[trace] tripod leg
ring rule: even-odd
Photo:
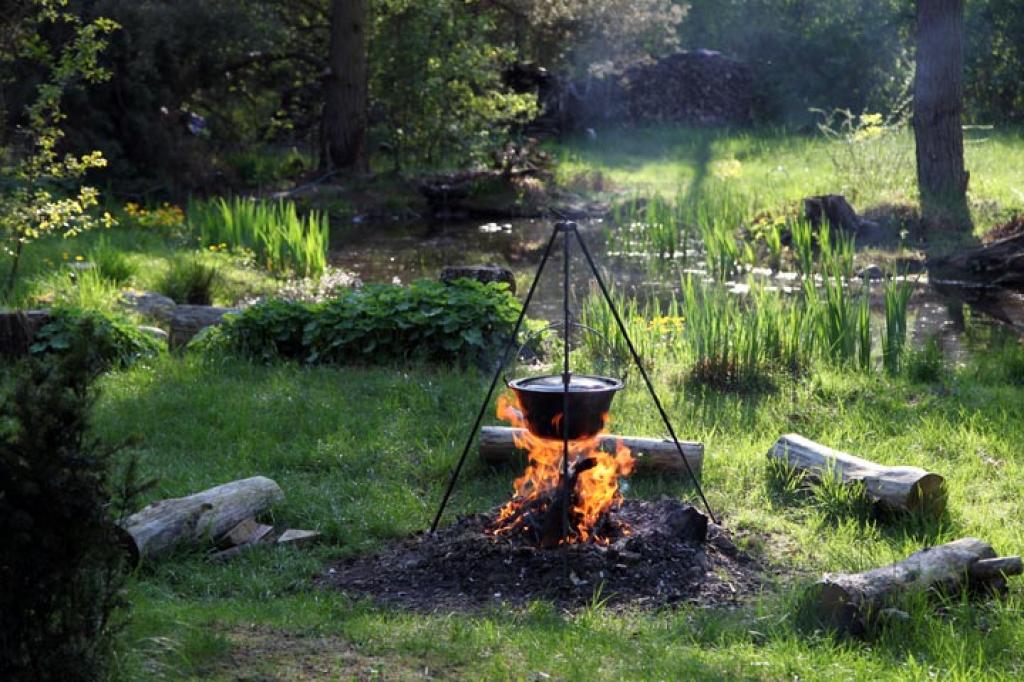
[[[718,523],[703,492],[684,454],[666,411],[663,407],[650,378],[632,342],[616,308],[608,290],[590,253],[578,230],[574,230],[578,242],[589,266],[598,284],[600,290],[627,345],[629,351],[644,381],[656,407],[661,417],[695,487],[712,521]]]
[[[436,531],[442,516],[472,445],[473,440],[485,414],[502,372],[510,360],[510,355],[515,347],[517,337],[541,275],[550,254],[559,230],[557,227],[553,232],[548,242],[512,333],[507,343],[500,362],[495,371],[487,392],[468,437],[461,455],[453,471],[437,512],[430,527],[431,534]]]

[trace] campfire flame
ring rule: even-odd
[[[622,497],[619,487],[619,478],[632,474],[635,461],[627,447],[617,440],[613,454],[598,448],[603,430],[595,437],[569,441],[570,500],[562,500],[562,475],[563,441],[540,438],[529,431],[522,406],[514,395],[499,396],[497,413],[498,417],[524,430],[515,439],[516,447],[529,453],[525,473],[514,481],[514,496],[500,511],[491,529],[495,536],[523,535],[544,546],[590,542],[608,545],[608,539],[601,534],[601,526],[608,512],[620,504]],[[568,514],[568,535],[563,526],[566,504],[571,505]],[[563,417],[559,413],[552,422],[557,427]],[[607,425],[609,415],[605,412],[602,422]]]

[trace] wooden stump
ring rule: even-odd
[[[824,226],[831,225],[831,229],[854,236],[858,244],[885,242],[889,236],[879,223],[861,218],[842,195],[820,195],[803,198],[804,216],[809,221],[816,232]]]
[[[1006,576],[1019,575],[1024,569],[1020,557],[998,557],[990,545],[978,539],[967,537],[946,544],[921,550],[896,563],[857,574],[827,574],[815,585],[812,602],[819,618],[830,627],[852,634],[865,634],[885,609],[897,603],[898,598],[911,594],[930,591],[953,595],[965,590],[990,593],[1004,589]]]
[[[228,483],[185,497],[159,501],[128,517],[122,525],[131,536],[141,557],[156,557],[184,543],[202,544],[218,541],[245,520],[256,516],[284,498],[284,493],[275,481],[265,477],[257,476]]]
[[[687,477],[686,468],[672,440],[611,435],[607,434],[600,437],[599,447],[602,451],[613,453],[620,442],[630,450],[636,460],[637,471]],[[517,437],[521,438],[525,433],[524,429],[493,426],[483,426],[480,431],[479,444],[479,455],[484,462],[495,465],[524,461],[525,452],[517,448],[515,441]],[[700,476],[704,457],[704,446],[700,442],[680,441],[684,455],[695,476]]]
[[[984,245],[958,253],[950,257],[929,261],[929,268],[944,278],[959,279],[1024,290],[1024,232],[1022,232]]]
[[[34,339],[35,335],[39,329],[50,321],[50,312],[45,310],[28,310],[22,311],[0,312],[0,356],[18,356],[26,354]]]
[[[885,466],[827,447],[796,434],[788,434],[781,437],[767,453],[769,459],[780,462],[813,480],[820,481],[829,476],[843,485],[863,484],[869,498],[890,510],[906,512],[921,511],[939,517],[945,509],[946,495],[944,477],[917,467],[901,466]]]

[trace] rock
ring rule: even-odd
[[[152,326],[142,325],[137,326],[138,331],[145,333],[159,341],[163,342],[167,342],[169,336],[167,332],[160,328]]]
[[[226,314],[240,312],[238,308],[227,308],[212,306],[190,305],[177,305],[171,313],[170,322],[169,347],[175,349],[183,347],[201,330],[207,327],[220,324]]]
[[[123,294],[121,300],[122,305],[141,315],[157,319],[164,322],[169,321],[177,304],[173,299],[155,292],[137,292],[131,291]]]
[[[306,530],[288,529],[283,532],[276,542],[278,544],[288,544],[301,547],[311,543],[318,539],[321,534],[317,532]]]
[[[873,264],[871,264],[857,271],[855,276],[861,279],[874,280],[882,280],[885,276],[884,272],[880,266]]]
[[[447,266],[441,271],[440,281],[447,284],[461,278],[472,279],[483,283],[498,282],[508,283],[511,293],[516,293],[516,284],[514,275],[510,270],[493,264],[487,265]]]

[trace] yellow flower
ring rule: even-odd
[[[62,252],[62,259],[66,261],[67,260],[69,259],[69,255],[68,252]]]
[[[79,262],[84,261],[84,257],[80,255],[77,255],[74,257],[75,261]]]

